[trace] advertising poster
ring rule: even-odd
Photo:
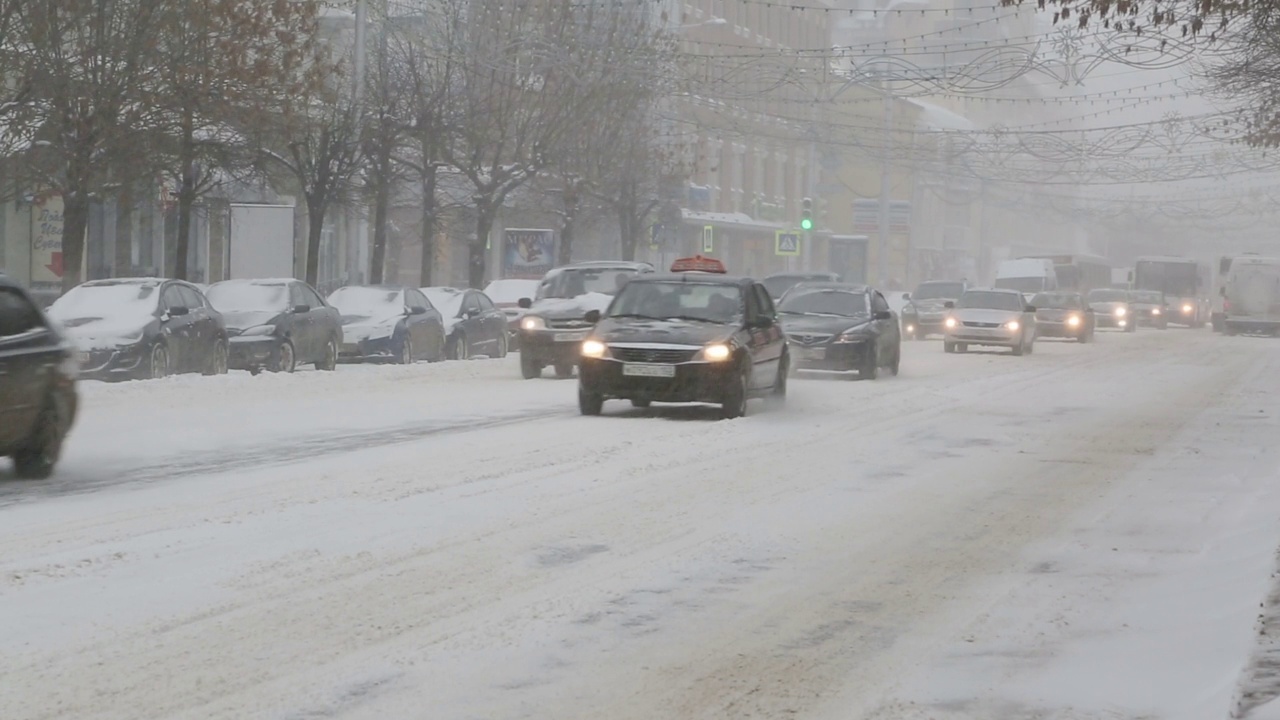
[[[555,250],[555,235],[552,229],[506,229],[504,234],[503,257],[503,276],[507,278],[540,279],[554,266]]]
[[[64,205],[60,195],[45,195],[37,198],[32,208],[31,255],[30,279],[32,287],[53,286],[60,286],[62,281],[63,267],[62,239],[64,220]]]

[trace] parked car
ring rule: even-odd
[[[340,359],[349,360],[384,359],[407,365],[419,360],[438,361],[446,358],[444,323],[440,313],[418,289],[387,285],[372,286],[350,286],[337,289],[326,300],[340,312],[343,331],[343,342],[339,352]]]
[[[523,298],[533,298],[537,296],[539,281],[533,279],[505,278],[491,281],[483,291],[506,316],[508,327],[508,349],[517,350],[519,346],[519,320],[526,312],[518,303]]]
[[[897,317],[881,293],[864,285],[833,283],[805,283],[794,288],[785,295],[778,311],[792,354],[793,369],[853,373],[864,379],[876,379],[880,368],[887,368],[892,375],[898,375],[901,357],[901,333]]]
[[[1032,299],[1031,304],[1035,307],[1037,337],[1048,337],[1073,339],[1081,343],[1091,342],[1094,338],[1095,324],[1095,312],[1089,307],[1080,293],[1060,291],[1038,293]]]
[[[784,294],[798,284],[809,282],[841,282],[842,278],[839,274],[827,272],[801,272],[799,273],[780,273],[768,276],[761,280],[761,284],[765,287],[775,304],[779,302]]]
[[[958,301],[945,303],[949,313],[944,322],[944,352],[966,352],[970,345],[1003,347],[1010,347],[1014,356],[1033,353],[1036,334],[1036,308],[1026,302],[1024,294],[1016,289],[970,289],[965,292]]]
[[[448,287],[434,287],[421,289],[442,316],[446,338],[446,351],[449,358],[460,360],[480,355],[499,358],[506,357],[508,350],[507,321],[505,314],[499,310],[486,294],[473,289],[462,290]]]
[[[272,279],[228,280],[212,285],[207,294],[209,301],[224,317],[229,338],[229,366],[256,374],[264,369],[274,372],[293,372],[299,364],[314,364],[318,370],[335,370],[343,334],[339,312],[323,300],[309,285],[295,278]]]
[[[78,348],[82,377],[102,380],[156,378],[175,373],[199,372],[210,375],[227,373],[228,364],[228,336],[223,318],[194,286],[183,281],[154,278],[121,278],[89,281],[74,288],[53,303],[48,313]]]
[[[28,479],[42,479],[50,476],[60,456],[64,441],[76,417],[78,402],[75,382],[79,369],[74,349],[56,326],[40,309],[36,300],[16,283],[0,274],[0,456],[12,457],[16,476]]]

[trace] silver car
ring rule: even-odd
[[[958,301],[945,303],[949,313],[943,323],[944,351],[950,353],[967,351],[969,345],[1010,347],[1014,356],[1033,353],[1036,331],[1035,308],[1027,303],[1022,293],[1009,289],[972,289],[965,292]]]

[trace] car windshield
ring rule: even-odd
[[[957,308],[984,309],[1015,311],[1022,311],[1023,307],[1022,298],[1018,295],[1011,293],[984,291],[967,291],[956,304]]]
[[[866,294],[835,290],[823,290],[821,291],[797,291],[786,296],[779,307],[779,311],[786,314],[800,315],[838,316],[845,317],[867,314]]]
[[[1127,302],[1129,298],[1128,292],[1123,290],[1118,290],[1099,289],[1090,292],[1088,298],[1089,302]]]
[[[634,317],[652,319],[682,319],[720,323],[730,323],[739,320],[743,314],[742,290],[736,285],[673,281],[669,282],[638,282],[627,285],[611,304],[607,312],[608,317]]]
[[[345,317],[367,317],[384,316],[403,312],[404,304],[402,291],[393,289],[372,287],[344,287],[336,290],[329,296],[328,301]]]
[[[803,275],[776,275],[764,279],[761,283],[772,298],[778,299],[789,290],[802,282],[819,280],[820,281],[830,281],[829,277],[825,276]]]
[[[48,312],[51,317],[59,322],[85,318],[143,317],[152,315],[157,308],[160,295],[158,284],[113,283],[102,285],[81,285],[72,289],[53,303]]]
[[[632,278],[638,274],[635,270],[620,268],[569,268],[557,272],[542,282],[538,290],[538,299],[549,298],[570,299],[593,293],[613,295]]]
[[[534,299],[538,292],[538,281],[525,279],[499,279],[491,282],[485,287],[484,291],[496,305],[514,305],[524,298]]]
[[[1129,296],[1131,302],[1147,304],[1159,304],[1163,302],[1163,298],[1161,293],[1152,291],[1130,291]]]
[[[1006,289],[1015,290],[1025,293],[1031,293],[1040,291],[1045,289],[1045,277],[1011,277],[1009,278],[1000,278],[996,280],[994,286],[1000,289]]]
[[[465,295],[462,291],[452,288],[433,287],[435,288],[422,288],[422,291],[435,308],[446,318],[456,317],[460,309]]]
[[[1038,309],[1078,309],[1081,304],[1077,295],[1064,293],[1039,293],[1033,297],[1031,304]]]
[[[912,300],[945,299],[956,299],[962,296],[964,292],[964,284],[956,282],[930,282],[921,284],[912,296]]]
[[[274,311],[285,311],[288,306],[289,293],[287,285],[280,283],[271,284],[230,281],[215,284],[209,288],[206,295],[211,305],[220,312],[245,312],[269,310]]]

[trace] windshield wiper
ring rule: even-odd
[[[726,324],[730,321],[724,320],[717,320],[700,317],[684,315],[675,315],[666,319],[692,321],[716,324]]]

